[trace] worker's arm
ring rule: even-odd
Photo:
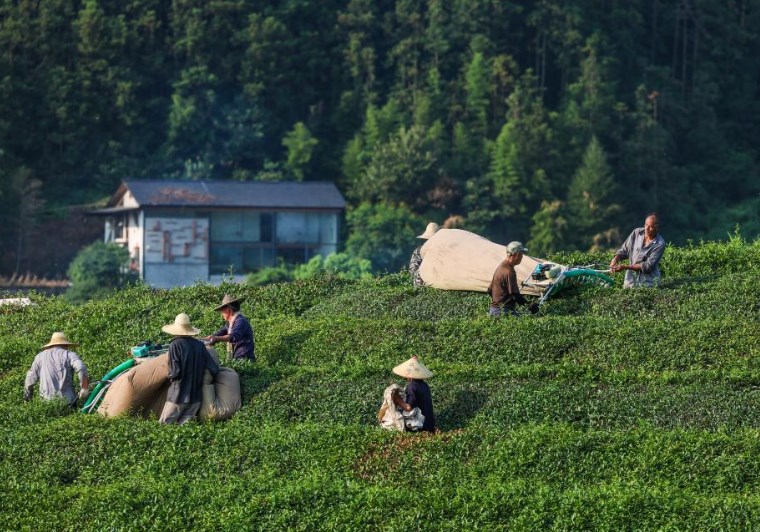
[[[620,260],[624,260],[629,258],[635,239],[635,234],[636,230],[634,230],[629,236],[618,251],[615,254],[615,255],[610,263],[610,268],[616,271],[624,268],[615,268]]]
[[[395,390],[392,395],[393,401],[395,405],[407,412],[411,411],[412,407],[402,399],[401,399],[399,391]]]
[[[39,359],[35,358],[30,369],[28,370],[25,381],[24,388],[24,400],[27,401],[31,400],[33,388],[39,379],[40,365]]]
[[[71,366],[78,374],[80,382],[81,390],[80,394],[87,391],[89,387],[89,374],[86,366],[79,356],[73,352],[69,352],[70,362]]]
[[[230,335],[228,332],[229,329],[227,325],[217,331],[212,335],[209,336],[205,339],[212,345],[218,342],[228,342],[230,339]]]

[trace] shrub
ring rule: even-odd
[[[245,283],[253,286],[259,286],[290,281],[293,279],[292,271],[282,260],[277,266],[265,267],[258,270],[247,275]]]
[[[371,260],[355,257],[347,253],[332,253],[323,258],[321,255],[316,255],[305,264],[296,266],[293,271],[293,279],[308,279],[313,278],[319,275],[330,274],[349,279],[358,279],[364,277],[371,277],[372,265]]]
[[[350,233],[346,243],[346,249],[351,255],[369,260],[376,272],[395,272],[407,264],[412,250],[420,243],[415,241],[415,236],[421,232],[424,227],[424,221],[404,205],[397,206],[382,204],[363,203],[346,214]]]
[[[129,255],[127,250],[115,244],[98,241],[82,249],[74,259],[68,269],[68,275],[73,284],[66,293],[66,298],[75,303],[82,303],[90,299],[101,298],[116,289],[123,287],[130,282],[136,280],[138,276],[129,270]]]
[[[760,248],[756,243],[700,243],[666,250],[669,274],[661,289],[576,288],[550,300],[538,316],[487,318],[487,295],[413,288],[406,274],[348,279],[331,274],[264,286],[221,284],[160,291],[136,284],[76,307],[64,298],[30,294],[35,306],[1,311],[0,334],[0,514],[7,529],[74,528],[110,528],[275,529],[421,528],[450,529],[754,529],[760,521],[759,357],[760,333]],[[170,427],[131,417],[112,419],[70,413],[56,403],[21,401],[24,375],[39,347],[59,328],[80,344],[78,350],[95,380],[127,357],[128,346],[147,338],[163,342],[161,327],[184,310],[203,334],[219,327],[220,317],[213,309],[226,291],[247,297],[242,308],[255,327],[257,363],[228,363],[240,374],[243,408],[231,421]],[[374,422],[385,386],[400,381],[390,368],[416,353],[436,373],[430,382],[440,434],[428,436],[384,432]],[[595,262],[596,255],[574,254],[573,263]]]

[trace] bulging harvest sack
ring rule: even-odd
[[[441,289],[487,292],[496,269],[506,257],[506,249],[504,245],[494,243],[474,233],[457,229],[439,229],[421,248],[422,261],[419,272],[425,286]],[[538,264],[543,261],[524,255],[522,263],[515,267],[518,284],[528,278]],[[541,295],[536,288],[522,285],[520,290],[523,295]]]
[[[159,417],[165,403],[169,385],[168,374],[168,353],[151,359],[145,359],[123,374],[117,377],[106,393],[97,413],[107,417],[111,417],[130,411],[146,417],[152,412]],[[216,380],[213,384],[211,376],[206,370],[202,392],[202,402],[198,417],[203,420],[218,419],[228,419],[241,408],[241,402],[239,377],[235,371],[229,368],[221,368]],[[219,360],[214,349],[209,348],[209,352],[214,359]]]

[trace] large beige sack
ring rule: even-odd
[[[448,290],[459,290],[487,292],[496,269],[506,257],[505,245],[497,244],[471,232],[457,229],[439,229],[421,248],[422,262],[419,271],[420,275],[426,286]],[[523,295],[540,295],[539,291],[532,287],[522,286],[522,282],[526,280],[541,260],[524,255],[522,262],[516,268],[517,280]]]
[[[214,383],[211,383],[211,376],[207,370],[205,375],[208,379],[208,383],[205,379],[202,391],[202,402],[198,417],[202,420],[221,420],[228,419],[241,408],[242,404],[240,389],[240,382],[238,374],[234,370],[227,368],[221,368]]]
[[[160,417],[166,400],[169,385],[168,374],[168,353],[154,358],[142,359],[135,366],[115,380],[106,393],[97,412],[107,417],[116,416],[124,412],[131,411],[139,415],[148,416],[151,412]],[[216,383],[211,384],[212,380],[210,373],[205,371],[202,393],[202,402],[199,419],[228,419],[241,408],[241,402],[239,377],[234,370],[227,368],[220,368],[220,372],[217,376]],[[218,356],[214,349],[208,348],[209,353],[218,364]]]
[[[151,411],[159,415],[165,401],[169,384],[168,377],[168,355],[164,354],[151,359],[145,359],[115,380],[106,393],[101,404],[98,409],[98,413],[107,417],[116,416],[126,411],[132,410],[143,415]]]

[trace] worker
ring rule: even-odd
[[[194,337],[201,332],[191,325],[189,316],[185,313],[181,313],[176,316],[174,323],[163,326],[162,330],[166,333],[174,336],[169,345],[168,354],[168,378],[170,382],[166,402],[162,411],[159,421],[166,424],[176,423],[183,424],[196,417],[201,405],[204,371],[208,369],[213,378],[219,373],[219,366],[209,353],[204,343]]]
[[[25,383],[24,400],[31,400],[34,385],[39,381],[39,394],[44,399],[63,398],[72,409],[76,406],[77,396],[74,391],[73,384],[73,373],[78,372],[80,386],[79,399],[83,400],[88,396],[89,378],[87,367],[77,354],[69,348],[79,345],[69,341],[63,332],[54,332],[49,342],[41,348],[44,350],[37,354],[26,376]]]
[[[634,229],[610,262],[610,267],[613,272],[626,271],[623,288],[643,287],[658,287],[661,275],[659,264],[665,249],[665,241],[659,233],[659,216],[655,213],[651,213],[645,219],[644,227]],[[627,259],[630,263],[626,265],[619,264],[619,261]]]
[[[414,287],[420,287],[424,285],[424,282],[421,277],[419,271],[423,259],[422,252],[422,248],[426,242],[425,242],[413,250],[409,264],[409,272],[412,277]],[[434,222],[430,222],[423,233],[417,236],[418,239],[421,239],[426,241],[433,236],[440,228],[438,224]]]
[[[527,305],[528,303],[525,297],[520,293],[515,268],[522,261],[524,252],[529,250],[519,241],[513,241],[506,246],[506,257],[500,264],[495,271],[491,282],[488,291],[492,299],[488,315],[495,317],[502,315],[516,315],[516,304]],[[527,306],[530,312],[535,314],[538,310],[538,305],[534,303]]]
[[[253,330],[248,319],[239,310],[244,297],[235,298],[225,293],[222,303],[214,309],[220,312],[226,323],[223,327],[210,336],[206,337],[207,342],[211,345],[221,342],[228,342],[228,352],[232,359],[255,361],[255,343]]]
[[[406,400],[404,401],[399,394],[394,394],[393,399],[396,406],[407,412],[411,412],[414,408],[418,408],[424,417],[424,421],[421,431],[431,432],[435,432],[435,420],[433,408],[431,392],[429,386],[424,379],[430,379],[434,374],[414,356],[405,362],[394,367],[392,372],[406,379],[407,383],[405,390]]]

